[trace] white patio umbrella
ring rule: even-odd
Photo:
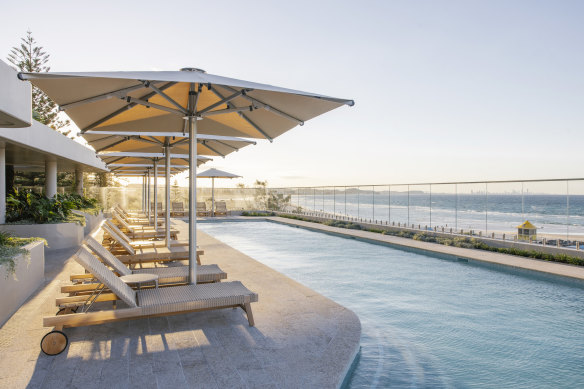
[[[353,101],[209,74],[199,69],[186,68],[182,71],[160,72],[98,72],[76,73],[19,73],[18,78],[27,80],[42,90],[66,112],[84,134],[89,131],[130,132],[145,136],[154,132],[162,132],[169,137],[188,136],[190,165],[189,198],[190,282],[196,283],[196,178],[197,134],[272,139],[312,118],[344,105],[353,106]]]
[[[197,178],[212,178],[212,208],[211,212],[214,217],[215,206],[214,195],[214,182],[215,178],[224,178],[228,179],[237,178],[241,177],[241,176],[230,173],[213,168],[212,168],[198,174],[197,173]]]

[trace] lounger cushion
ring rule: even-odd
[[[188,281],[189,273],[189,266],[172,266],[170,267],[163,267],[140,269],[133,270],[133,274],[140,273],[155,274],[159,276],[159,283],[183,283]],[[197,282],[212,282],[227,278],[227,273],[223,272],[216,263],[211,265],[203,265],[197,266]]]
[[[144,290],[138,291],[137,297],[139,305],[143,310],[145,314],[160,314],[218,307],[236,305],[258,301],[258,295],[250,291],[239,281],[232,282],[178,286],[166,288]]]

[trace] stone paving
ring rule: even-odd
[[[361,329],[359,320],[353,312],[199,231],[198,242],[204,249],[203,264],[217,263],[228,275],[228,280],[241,280],[249,289],[259,293],[259,302],[252,304],[256,327],[249,327],[243,310],[231,309],[136,320],[86,327],[65,329],[70,345],[60,356],[48,357],[40,351],[39,342],[50,329],[42,327],[42,317],[55,314],[55,302],[61,284],[68,281],[69,274],[83,271],[70,257],[72,252],[56,253],[46,258],[46,283],[0,329],[0,388],[197,388],[338,388],[358,352]],[[180,220],[174,222],[183,237],[187,236],[188,225]]]

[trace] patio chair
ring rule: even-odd
[[[157,202],[158,217],[159,216],[163,216],[164,214],[163,205],[162,207],[162,202]],[[151,213],[154,213],[154,202],[151,202],[150,205],[151,209]]]
[[[158,238],[164,238],[165,236],[164,231],[154,229],[154,227],[150,226],[132,225],[126,222],[117,211],[113,210],[112,215],[113,219],[118,223],[124,228],[125,228],[128,235],[133,239]],[[176,239],[178,234],[178,230],[170,230],[171,238]]]
[[[246,312],[249,325],[254,326],[251,302],[258,302],[258,295],[245,287],[242,283],[237,281],[196,285],[186,285],[152,289],[133,290],[87,250],[82,247],[73,257],[100,282],[100,286],[91,295],[78,297],[84,300],[76,313],[53,316],[43,318],[43,326],[55,328],[41,339],[41,350],[48,355],[57,355],[64,351],[68,344],[68,338],[62,330],[67,327],[74,327],[101,324],[117,321],[152,317],[227,308],[241,308]],[[105,288],[111,290],[112,295],[126,303],[129,308],[88,312]]]
[[[162,285],[183,284],[188,282],[189,278],[189,266],[156,267],[145,269],[131,270],[93,237],[88,237],[83,243],[99,257],[101,261],[110,267],[120,276],[126,276],[134,274],[150,274],[158,276],[158,284]],[[227,273],[223,272],[216,264],[197,266],[197,283],[219,282],[223,279],[227,279]],[[86,282],[89,278],[86,274],[80,275],[70,275],[71,281],[76,282],[78,285],[65,285],[61,287],[61,292],[74,294],[89,292],[94,290],[100,285],[93,283],[87,283],[79,285],[79,282]]]
[[[143,263],[150,262],[162,262],[180,260],[185,260],[189,259],[189,251],[187,246],[171,247],[169,250],[166,246],[160,247],[131,247],[126,241],[110,228],[107,224],[103,224],[102,229],[114,240],[122,247],[123,251],[119,250],[115,252],[119,260],[128,265],[132,268],[138,265],[142,266]],[[204,254],[204,250],[197,250],[197,262],[200,266],[200,255]]]
[[[225,201],[216,201],[215,204],[215,213],[216,217],[218,215],[228,216],[226,215],[231,212],[227,210],[227,209]]]
[[[184,208],[183,202],[172,202],[172,210],[171,214],[174,216],[186,216],[187,213],[185,209]]]
[[[196,212],[197,216],[209,216],[211,212],[206,209],[206,203],[204,202],[197,202],[196,205]]]

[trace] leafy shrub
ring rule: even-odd
[[[53,223],[66,221],[72,214],[71,210],[90,208],[94,208],[97,204],[97,200],[93,199],[89,199],[76,194],[58,194],[50,199],[41,194],[36,193],[29,191],[16,191],[6,197],[6,222],[31,222],[37,224]]]
[[[39,238],[20,238],[14,237],[8,232],[4,232],[0,231],[0,264],[7,265],[7,274],[14,274],[16,266],[15,258],[19,255],[23,255],[29,260],[29,252],[22,247],[27,244],[35,241],[42,240]]]
[[[245,211],[241,213],[241,216],[260,217],[272,216],[276,216],[277,215],[273,212],[253,212]]]

